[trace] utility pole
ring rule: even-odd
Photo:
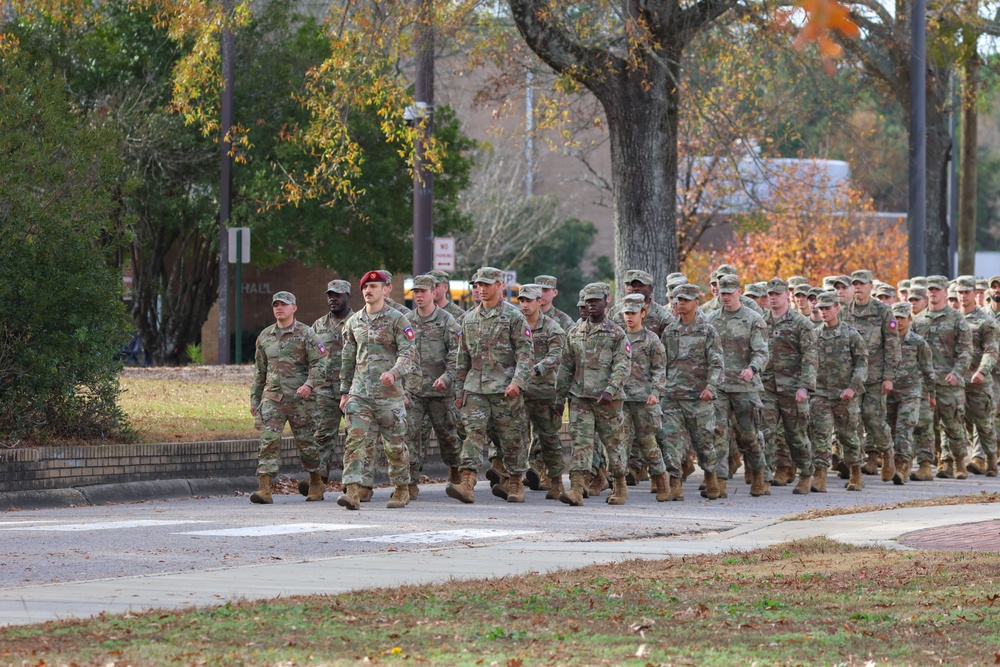
[[[416,51],[415,108],[412,113],[414,126],[418,129],[415,146],[413,197],[414,218],[413,259],[413,275],[425,273],[433,269],[433,173],[428,169],[424,158],[427,144],[433,134],[434,82],[434,53],[435,45],[434,22],[434,0],[419,0]]]
[[[978,119],[976,103],[977,88],[976,79],[979,62],[976,50],[976,37],[974,33],[966,43],[970,50],[965,67],[961,105],[962,118],[961,129],[961,171],[959,181],[959,209],[957,234],[958,240],[958,275],[975,274],[976,224],[977,125]]]
[[[913,276],[926,274],[926,118],[926,15],[925,0],[913,0],[911,20],[910,69],[909,175],[908,184],[909,275]]]
[[[219,322],[218,333],[218,365],[229,364],[228,308],[229,304],[229,271],[228,224],[231,212],[232,196],[232,172],[231,143],[227,140],[233,124],[234,43],[234,38],[230,24],[233,14],[233,0],[223,0],[225,20],[221,38],[221,52],[223,75],[223,88],[221,98],[221,125],[220,129],[221,169],[219,231],[219,270],[218,303]]]

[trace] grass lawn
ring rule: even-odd
[[[299,665],[408,664],[505,666],[584,664],[635,665],[869,665],[994,664],[1000,660],[1000,554],[904,551],[852,547],[817,538],[749,552],[597,566],[545,576],[537,575],[422,587],[409,587],[256,603],[233,603],[211,609],[182,613],[164,612],[0,629],[0,660],[9,665]]]

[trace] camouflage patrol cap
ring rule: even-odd
[[[672,281],[682,281],[676,284],[681,284],[689,282],[688,278],[685,273],[679,272],[674,272],[669,274],[666,278],[668,284]]]
[[[935,289],[944,290],[948,288],[948,279],[942,275],[935,275],[926,277],[926,285],[927,289]]]
[[[351,294],[351,286],[349,282],[344,280],[332,280],[328,283],[326,293],[331,293],[331,292],[343,294]]]
[[[978,291],[983,290],[983,291],[989,289],[989,286],[985,279],[978,277],[976,279],[976,285],[975,289]]]
[[[897,318],[908,318],[912,316],[912,305],[906,301],[902,301],[896,303],[891,306],[892,315]]]
[[[719,277],[717,272],[713,270],[710,274],[710,283],[714,284],[718,283],[718,277]]]
[[[994,283],[1000,284],[1000,275],[996,275],[989,278],[988,283],[990,287],[992,287]]]
[[[751,297],[758,298],[766,296],[766,283],[750,283],[745,289],[744,292],[746,296]]]
[[[807,284],[801,284],[796,286],[792,290],[793,296],[809,296],[810,293],[814,288]]]
[[[873,290],[873,294],[877,297],[884,296],[893,296],[896,294],[896,290],[893,286],[883,283],[882,283]]]
[[[638,281],[646,285],[653,285],[653,277],[648,272],[641,270],[633,269],[627,271],[624,279],[626,284],[629,284],[635,281]]]
[[[976,281],[974,277],[966,275],[958,277],[955,281],[953,287],[956,292],[974,291],[976,288]]]
[[[911,287],[908,291],[908,300],[911,301],[917,299],[921,299],[926,300],[928,297],[927,288],[918,286],[916,287]]]
[[[726,274],[719,277],[719,293],[724,294],[733,293],[739,290],[740,286],[740,279],[734,274]]]
[[[851,282],[859,282],[865,284],[870,284],[873,280],[872,272],[868,270],[855,270],[850,277]]]
[[[611,287],[609,283],[603,282],[591,283],[598,286],[603,290],[605,297],[610,296],[611,291]]]
[[[577,306],[580,307],[586,306],[585,290],[580,290],[578,295],[578,299]]]
[[[272,296],[272,304],[280,302],[289,305],[296,305],[296,297],[290,291],[279,291]]]
[[[918,276],[916,277],[911,277],[910,282],[910,288],[917,287],[927,288],[927,278],[923,276]]]
[[[839,300],[836,294],[829,292],[823,292],[817,296],[817,307],[820,308],[839,306]]]
[[[900,281],[897,285],[898,290],[903,291],[909,290],[911,285],[911,281],[909,279],[905,279]]]
[[[542,294],[542,287],[538,284],[526,284],[519,287],[518,295],[518,299],[522,299],[536,300],[541,298]]]
[[[818,298],[819,295],[828,291],[824,289],[819,287],[811,287],[808,294],[809,298]]]
[[[391,283],[393,274],[389,271],[384,269],[381,269],[382,273],[384,274],[386,279],[385,282],[388,283],[386,284]]]
[[[412,285],[412,290],[426,290],[430,291],[434,289],[436,282],[435,278],[427,273],[422,275],[419,275],[413,278]]]
[[[823,278],[822,284],[822,288],[825,290],[834,291],[834,282],[838,276],[827,276]]]
[[[504,279],[503,271],[494,267],[483,267],[478,270],[473,282],[488,284],[502,283]]]
[[[609,290],[605,290],[606,284],[604,283],[598,283],[596,282],[587,284],[581,292],[581,296],[582,300],[597,299],[605,298],[609,294]]]
[[[434,278],[437,284],[450,282],[450,275],[446,272],[438,270],[433,270],[426,273]]]
[[[716,274],[720,277],[724,275],[738,275],[736,268],[732,265],[727,264],[723,264],[715,269]]]
[[[954,299],[958,300],[958,290],[953,286],[949,286],[947,290],[947,296],[949,300]]]
[[[781,294],[787,292],[789,288],[789,282],[779,277],[775,277],[766,282],[766,290],[768,294],[773,293]]]
[[[793,289],[801,285],[808,285],[808,278],[798,275],[788,277],[787,284],[790,289]]]
[[[833,284],[834,288],[837,284],[843,284],[848,287],[852,287],[852,280],[850,276],[843,275],[839,275],[834,277]]]
[[[675,287],[671,293],[672,298],[681,299],[692,301],[697,301],[700,297],[700,291],[696,284],[684,283]]]
[[[540,275],[535,277],[533,284],[538,284],[545,288],[549,288],[553,289],[557,288],[557,279],[555,276],[547,275]]]
[[[646,307],[645,297],[640,294],[633,294],[625,297],[622,301],[622,312],[626,312],[630,313],[641,312],[642,309]]]

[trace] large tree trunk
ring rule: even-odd
[[[948,124],[948,106],[947,87],[932,86],[929,81],[927,96],[927,142],[926,146],[927,182],[926,207],[926,251],[928,275],[949,275],[949,254],[955,252],[954,248],[949,247],[949,236],[947,184],[948,163],[952,145]]]
[[[963,275],[975,274],[976,224],[977,137],[976,74],[978,67],[978,58],[974,51],[965,67],[961,131],[962,138],[958,232],[958,274]]]

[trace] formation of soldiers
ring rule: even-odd
[[[607,504],[626,504],[630,487],[648,479],[658,501],[684,500],[683,483],[698,465],[704,474],[699,493],[710,500],[728,497],[727,485],[741,466],[752,497],[770,496],[772,487],[793,484],[793,494],[826,493],[829,475],[840,475],[848,491],[862,491],[865,474],[896,485],[978,474],[997,476],[998,360],[1000,339],[1000,278],[917,276],[893,286],[877,281],[869,270],[828,277],[815,287],[802,275],[743,285],[734,266],[722,265],[710,275],[712,298],[702,304],[702,291],[679,272],[667,277],[669,305],[655,303],[653,276],[639,269],[625,273],[625,298],[612,307],[610,285],[592,282],[579,292],[577,320],[553,307],[558,279],[544,275],[518,289],[518,307],[508,301],[501,270],[483,266],[470,280],[476,305],[466,313],[450,299],[449,276],[439,271],[413,278],[413,311],[391,300],[391,273],[372,270],[360,279],[365,309],[350,311],[351,283],[336,279],[326,286],[330,312],[308,327],[295,319],[295,296],[285,291],[273,295],[275,322],[258,336],[251,408],[261,434],[256,503],[271,503],[271,480],[280,465],[279,437],[289,422],[308,478],[299,488],[308,501],[322,500],[342,417],[347,421],[340,506],[356,510],[373,495],[377,446],[384,449],[394,490],[387,506],[401,509],[419,494],[418,480],[433,429],[449,476],[447,496],[471,504],[485,452],[492,493],[508,502],[524,502],[527,487],[574,507],[610,488]],[[572,450],[567,475],[559,434],[567,404]]]

